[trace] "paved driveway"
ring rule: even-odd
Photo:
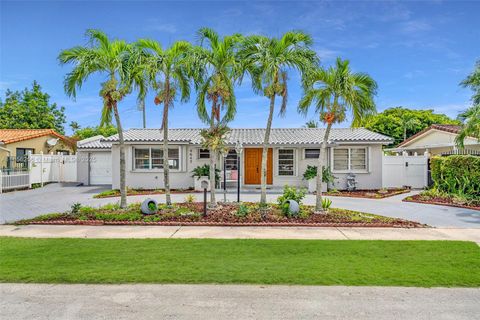
[[[92,195],[107,189],[107,187],[84,186],[78,187],[73,184],[50,184],[42,188],[8,193],[0,195],[0,223],[12,222],[20,219],[31,218],[41,214],[66,211],[70,208],[72,204],[77,202],[87,205],[99,206],[108,203],[117,202],[119,198],[94,199]],[[379,200],[335,197],[331,197],[334,207],[367,212],[392,217],[396,217],[416,221],[436,227],[471,228],[480,228],[480,211],[451,207],[402,202],[401,200],[408,195],[405,194]],[[129,196],[129,202],[139,202],[146,198],[151,197],[162,203],[165,199],[164,195],[156,195],[152,196]],[[256,193],[242,194],[242,201],[258,201],[260,195]],[[185,194],[172,194],[172,201],[183,201]],[[305,204],[314,204],[315,199],[314,195],[306,195]],[[268,196],[268,201],[275,201],[279,194],[272,194]],[[236,194],[228,194],[227,199],[232,201],[236,200]],[[197,202],[201,200],[202,194],[196,193]],[[218,194],[218,200],[223,199],[223,194]]]

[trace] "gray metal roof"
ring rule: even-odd
[[[111,142],[104,141],[105,137],[101,135],[96,135],[98,136],[91,137],[77,142],[77,149],[110,149],[112,144]]]
[[[287,145],[320,144],[323,140],[325,128],[272,128],[270,138],[270,144],[275,145]],[[330,140],[337,142],[356,142],[383,143],[388,144],[394,141],[392,138],[363,128],[332,128],[330,135]],[[245,145],[261,145],[264,139],[265,129],[232,129],[226,138],[227,144],[234,144],[238,141]],[[163,132],[159,129],[130,129],[124,132],[124,138],[126,143],[139,142],[163,142]],[[169,142],[196,144],[201,144],[202,140],[200,133],[201,129],[186,128],[184,129],[169,129]],[[118,142],[118,135],[114,135],[105,139],[106,142]]]

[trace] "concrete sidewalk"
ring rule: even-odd
[[[5,320],[10,319],[66,319],[70,320],[95,319],[226,319],[234,320],[253,319],[380,319],[388,320],[435,319],[465,320],[478,318],[480,311],[480,290],[475,288],[416,288],[394,287],[294,286],[238,285],[150,285],[146,284],[126,285],[96,285],[14,284],[2,283],[0,287],[0,313]]]
[[[452,240],[471,241],[480,243],[480,229],[432,228],[405,229],[401,228],[364,228],[346,227],[342,228],[314,227],[216,227],[194,226],[93,226],[67,225],[24,225],[20,226],[8,225],[0,225],[0,236],[51,238],[185,238],[245,239],[319,239],[342,240]]]

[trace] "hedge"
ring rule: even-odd
[[[433,157],[430,162],[431,176],[437,189],[452,194],[476,198],[480,198],[480,157],[465,155],[453,155],[446,157]]]

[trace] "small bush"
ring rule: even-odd
[[[306,194],[306,190],[303,188],[298,189],[295,187],[291,187],[287,185],[284,187],[283,193],[279,198],[278,196],[277,201],[280,207],[281,207],[282,213],[288,216],[290,215],[289,205],[287,201],[290,200],[294,200],[300,205]]]
[[[240,204],[236,212],[236,216],[241,217],[245,217],[250,213],[250,209],[247,205],[243,204]]]
[[[331,173],[330,167],[323,167],[322,172],[322,181],[325,183],[333,183],[336,177]],[[317,174],[317,166],[312,166],[308,165],[306,170],[303,175],[304,180],[310,180],[316,178]]]
[[[76,203],[72,204],[70,212],[71,215],[77,215],[79,213],[82,206],[81,203]]]
[[[195,202],[196,199],[194,195],[190,194],[185,197],[185,202],[187,203],[191,203]]]
[[[465,155],[453,155],[446,157],[433,157],[430,161],[430,165],[432,177],[436,189],[450,194],[471,199],[480,199],[480,157]]]
[[[328,210],[330,207],[332,203],[332,201],[330,199],[326,198],[322,198],[322,207],[324,210]]]
[[[210,175],[210,166],[207,164],[206,164],[202,166],[198,166],[192,170],[192,177],[197,177],[198,179],[203,176],[209,177]],[[220,171],[219,169],[215,169],[215,179],[217,183],[220,181]]]

